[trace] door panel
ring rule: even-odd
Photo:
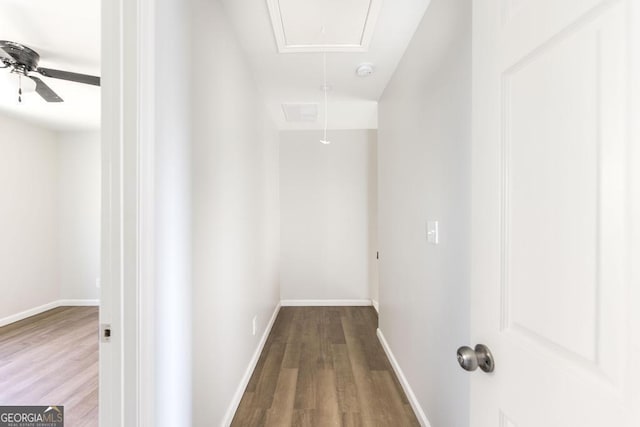
[[[632,310],[640,310],[640,301],[628,305],[632,285],[638,285],[630,273],[632,240],[631,208],[634,195],[628,161],[634,153],[629,130],[633,112],[630,64],[637,49],[629,26],[638,23],[630,2],[498,0],[477,0],[474,4],[474,91],[472,335],[475,343],[488,344],[496,359],[496,372],[490,375],[474,373],[472,379],[471,426],[540,427],[639,426],[640,420],[632,411],[637,388],[631,367]]]

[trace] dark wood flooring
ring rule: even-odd
[[[0,405],[64,405],[66,427],[98,426],[98,307],[60,307],[0,328]]]
[[[377,316],[372,307],[282,307],[278,315],[260,358],[233,420],[232,426],[321,426],[420,426],[376,336]]]

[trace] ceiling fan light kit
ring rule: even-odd
[[[40,56],[37,52],[30,48],[15,42],[0,40],[0,69],[9,68],[11,73],[27,77],[36,83],[35,91],[47,102],[63,102],[63,99],[58,95],[41,79],[33,74],[38,74],[45,77],[58,79],[96,86],[100,86],[100,77],[72,72],[40,67],[38,67]],[[22,91],[21,84],[18,90],[19,100],[21,102]]]

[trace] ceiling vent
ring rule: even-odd
[[[336,0],[266,0],[268,6],[277,46],[280,53],[337,52],[367,52],[381,7],[381,0],[352,0],[348,1]]]
[[[282,108],[286,119],[289,122],[316,122],[318,119],[318,103],[305,103],[303,104],[282,104]]]

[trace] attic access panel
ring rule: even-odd
[[[266,0],[268,5],[275,37],[280,53],[321,52],[364,52],[368,50],[380,9],[381,0]]]

